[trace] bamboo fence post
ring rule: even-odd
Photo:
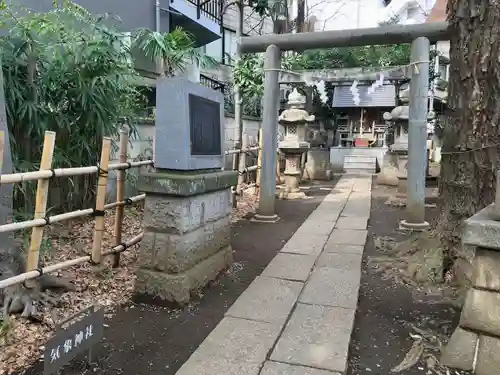
[[[239,152],[232,154],[232,170],[234,171],[238,171],[239,163]],[[232,190],[232,198],[233,208],[237,208],[237,192],[235,187],[233,187]],[[238,142],[236,142],[234,148],[236,149],[240,149],[241,152],[241,144]]]
[[[244,174],[247,166],[246,161],[247,152],[249,142],[249,138],[248,134],[243,134],[242,139],[242,146],[240,152],[238,172],[238,180],[236,190],[238,195],[239,194],[240,194],[242,190],[242,186],[245,180],[245,174]]]
[[[4,143],[5,135],[4,131],[0,131],[0,176],[3,166],[3,161],[4,147]]]
[[[41,226],[32,228],[31,238],[27,260],[27,272],[38,269],[39,257],[39,251],[43,236],[44,226]],[[37,187],[34,218],[35,219],[45,218],[46,214],[47,203],[49,187],[49,179],[39,179],[37,183]],[[52,131],[46,131],[45,134],[40,165],[40,170],[48,170],[52,168],[53,154],[55,145],[56,133]]]
[[[259,131],[259,141],[258,146],[259,144],[258,155],[257,167],[256,181],[256,185],[255,194],[258,195],[259,193],[260,186],[261,180],[261,176],[262,156],[262,128],[260,128]]]
[[[120,163],[124,163],[127,162],[127,153],[129,137],[129,126],[123,125],[120,130],[119,159]],[[114,241],[116,247],[122,242],[122,229],[124,213],[124,205],[118,205],[116,209],[114,235]],[[123,201],[125,197],[125,178],[126,172],[122,169],[117,171],[116,190],[116,200],[119,202]],[[120,253],[118,252],[113,255],[113,260],[112,267],[118,267],[120,260]]]
[[[111,144],[111,140],[108,136],[103,138],[101,155],[98,174],[98,181],[96,203],[94,214],[95,214],[95,226],[93,244],[91,259],[94,264],[98,264],[101,263],[102,256],[101,252],[102,246],[102,241],[104,230],[104,211],[108,172]]]

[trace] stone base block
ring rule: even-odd
[[[485,336],[481,335],[479,339],[477,360],[476,365],[474,370],[476,375],[487,375],[498,374],[500,371],[500,338]]]
[[[305,169],[303,174],[303,178],[311,180],[331,180],[332,176],[332,167],[330,163],[330,151],[327,149],[311,149],[307,151],[307,162],[305,165]]]
[[[500,337],[500,294],[495,292],[473,289],[469,289],[462,312],[460,322],[460,326],[469,329],[482,332]]]
[[[429,223],[425,221],[420,223],[411,223],[405,220],[402,220],[399,225],[399,229],[404,230],[409,230],[413,231],[422,232],[426,231],[429,229],[430,225]]]
[[[284,191],[286,192],[281,192],[277,194],[279,199],[292,200],[305,199],[309,199],[312,197],[307,196],[304,192],[300,191],[294,192],[288,192]]]
[[[250,222],[265,223],[275,223],[279,221],[280,219],[280,217],[279,216],[275,214],[271,215],[267,215],[255,214],[253,218],[251,218]]]
[[[474,359],[477,343],[479,338],[477,334],[458,327],[454,332],[445,348],[444,348],[440,362],[442,365],[467,371],[471,371],[473,368]]]
[[[192,294],[202,289],[211,281],[215,280],[219,273],[227,268],[233,261],[233,255],[232,248],[229,246],[198,263],[193,267],[181,273],[172,274],[153,270],[143,269],[139,269],[136,274],[137,278],[135,288],[135,293],[142,297],[147,297],[167,303],[171,303],[181,305],[187,304],[190,300]]]
[[[487,250],[488,249],[478,248],[476,253],[476,257],[474,263],[473,276],[472,274],[473,285],[478,288],[496,291],[500,293],[500,252]]]
[[[376,177],[376,182],[380,185],[394,186],[398,186],[398,182],[397,169],[388,167],[383,167],[381,171]]]
[[[398,194],[400,194],[406,196],[407,194],[408,188],[408,184],[407,177],[399,175],[397,178],[398,178],[397,190]]]
[[[145,235],[141,243],[138,260],[140,267],[144,268],[172,273],[179,273],[192,267],[201,260],[206,258],[223,248],[230,245],[230,217],[229,215],[212,222],[206,223],[202,226],[190,232],[182,234],[172,233],[158,233],[145,229]]]

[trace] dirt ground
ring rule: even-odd
[[[386,187],[376,186],[374,181],[372,193],[372,202],[368,241],[365,247],[359,301],[355,321],[355,326],[350,345],[348,375],[387,375],[395,372],[404,375],[433,375],[438,374],[457,375],[463,373],[453,370],[435,368],[435,358],[439,358],[439,351],[426,351],[420,361],[409,369],[390,372],[401,363],[418,337],[425,336],[423,341],[431,341],[435,338],[449,337],[459,319],[459,310],[448,303],[436,303],[436,297],[414,292],[412,288],[401,284],[392,279],[386,279],[369,260],[378,255],[373,239],[377,237],[390,237],[398,241],[404,240],[408,235],[398,231],[398,222],[403,218],[404,208],[391,207],[385,204],[388,198],[396,190]],[[428,208],[426,212],[427,220],[432,222],[437,213],[437,208]]]
[[[313,199],[298,201],[276,201],[276,210],[281,219],[276,225],[251,223],[247,217],[233,224],[232,246],[235,253],[235,263],[213,283],[189,306],[183,309],[174,309],[141,304],[128,303],[118,309],[112,318],[107,321],[103,340],[93,351],[94,362],[88,366],[85,355],[78,357],[61,371],[59,375],[80,375],[91,374],[114,375],[173,375],[221,320],[225,312],[254,279],[258,276],[307,217],[319,204],[330,189],[322,189],[321,186],[334,186],[332,183],[311,186],[308,193]],[[40,361],[26,371],[15,374],[38,375],[43,372],[43,362]]]

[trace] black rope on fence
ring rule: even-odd
[[[94,209],[93,210],[92,216],[97,217],[101,217],[105,216],[106,212],[104,210],[100,210]]]
[[[101,168],[99,163],[97,164],[98,172],[98,176],[101,177],[107,177],[108,175],[108,170],[105,170]]]

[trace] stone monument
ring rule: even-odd
[[[462,239],[464,245],[475,246],[476,250],[472,274],[472,286],[468,291],[461,315],[460,322],[443,351],[441,363],[447,366],[473,372],[478,375],[490,375],[499,373],[500,365],[500,223],[500,176],[497,172],[497,194],[496,203],[485,208],[465,221],[465,226]]]
[[[223,120],[224,97],[221,93],[183,78],[159,78],[156,88],[157,101],[154,152],[154,170],[142,173],[139,179],[139,190],[146,193],[144,220],[144,236],[140,246],[136,286],[136,294],[157,300],[181,305],[189,302],[191,295],[204,287],[232,263],[232,250],[230,244],[230,217],[232,206],[231,187],[237,184],[237,172],[222,170],[224,137]]]
[[[282,112],[279,118],[279,123],[285,127],[285,133],[284,140],[280,142],[278,146],[280,151],[285,154],[285,187],[284,192],[280,193],[280,198],[289,199],[301,199],[306,197],[305,193],[299,190],[299,184],[302,176],[301,163],[302,154],[308,150],[310,146],[305,140],[306,124],[314,121],[315,116],[310,114],[305,110],[306,98],[294,89],[288,98],[289,108]]]

